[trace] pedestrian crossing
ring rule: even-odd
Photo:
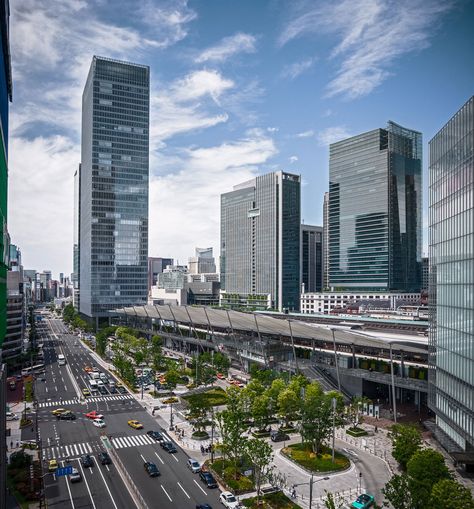
[[[131,447],[135,447],[143,445],[157,444],[157,442],[146,434],[142,434],[144,435],[140,435],[117,437],[111,438],[111,442],[116,449]],[[171,441],[168,436],[162,433],[165,439]]]
[[[43,460],[48,460],[53,459],[60,460],[68,458],[72,459],[73,458],[81,456],[83,454],[91,454],[96,453],[101,451],[103,449],[99,443],[76,443],[74,444],[65,445],[57,446],[53,446],[44,448],[42,452],[42,456]]]
[[[78,404],[82,403],[76,398],[77,399],[63,400],[53,400],[39,403],[39,407],[42,408],[54,406],[57,407],[61,407],[65,405],[71,405]]]
[[[76,398],[68,400],[53,400],[39,403],[39,407],[42,408],[50,407],[52,406],[59,407],[67,405],[81,404],[85,404],[92,401],[101,401],[105,402],[116,401],[132,400],[135,398],[129,394],[124,394],[122,395],[96,396],[92,396],[87,398],[87,400],[80,400]]]
[[[98,396],[91,396],[87,398],[87,401],[111,401],[130,400],[135,398],[131,394],[127,394],[120,395]]]

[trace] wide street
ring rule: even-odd
[[[145,433],[150,430],[156,430],[166,433],[136,400],[128,393],[121,394],[107,390],[106,394],[84,398],[81,390],[90,387],[85,366],[94,366],[94,360],[76,336],[69,334],[61,320],[47,318],[38,329],[41,336],[38,341],[43,342],[45,374],[36,378],[36,392],[38,404],[38,419],[45,473],[50,459],[56,459],[62,465],[72,465],[82,473],[82,481],[72,484],[67,477],[56,478],[51,473],[45,476],[46,495],[49,507],[68,508],[130,508],[136,505],[129,491],[128,473],[135,488],[149,507],[176,508],[194,508],[199,503],[208,503],[214,507],[219,507],[218,496],[220,491],[207,489],[196,474],[192,474],[186,465],[188,456],[177,446],[178,454],[168,454]],[[94,409],[104,415],[106,427],[102,429],[95,427],[84,414]],[[76,414],[76,420],[58,420],[51,412],[56,408],[67,408]],[[97,452],[113,447],[112,464],[103,466],[97,461]],[[145,471],[143,465],[146,460],[155,463],[162,475],[151,479]],[[94,467],[84,469],[79,461],[80,455],[87,453],[93,457]],[[127,425],[128,419],[137,419],[145,427],[141,430],[134,430]],[[58,365],[58,353],[66,357],[66,365]],[[119,456],[124,472],[117,466],[114,454]],[[111,374],[100,368],[111,380],[115,380]]]

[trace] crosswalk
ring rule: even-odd
[[[68,405],[79,404],[82,402],[76,398],[77,399],[63,400],[53,400],[39,403],[39,407],[42,408],[53,406],[59,407],[64,405]]]
[[[79,456],[83,454],[91,454],[96,453],[102,450],[101,444],[97,443],[89,443],[78,443],[66,445],[56,446],[47,447],[43,449],[42,454],[43,460],[48,460],[53,459],[60,460],[68,458],[72,459]]]
[[[130,400],[135,398],[131,395],[127,394],[123,394],[119,395],[99,396],[92,396],[87,398],[87,401],[109,401]]]
[[[116,449],[131,447],[135,447],[143,445],[157,444],[156,441],[146,434],[141,435],[127,436],[119,437],[115,437],[111,438],[111,442]],[[161,432],[165,439],[171,441],[167,435]]]
[[[92,401],[104,401],[102,402],[116,401],[131,400],[135,398],[131,395],[127,394],[120,395],[98,396],[92,396],[87,398],[87,400],[80,400],[76,398],[68,400],[53,400],[39,403],[39,408],[44,408],[54,406],[58,407],[64,405],[85,404]]]

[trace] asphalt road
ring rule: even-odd
[[[49,507],[68,508],[119,509],[136,507],[116,465],[102,466],[97,462],[97,453],[105,449],[103,439],[114,448],[132,481],[149,507],[194,509],[197,503],[208,503],[214,508],[219,507],[219,490],[208,490],[196,474],[192,474],[186,465],[188,456],[175,444],[178,450],[177,454],[168,454],[145,434],[149,430],[156,430],[166,433],[131,395],[114,393],[83,398],[82,389],[89,386],[85,366],[94,366],[94,360],[78,338],[68,332],[61,320],[53,319],[44,319],[38,329],[43,343],[45,371],[43,382],[38,376],[36,383],[36,391],[38,403],[38,419],[45,473],[50,459],[56,459],[63,465],[71,465],[79,469],[83,477],[82,482],[71,484],[66,477],[55,478],[52,474],[45,475],[46,495]],[[96,428],[84,414],[94,409],[105,415],[106,429]],[[78,417],[73,421],[57,420],[51,412],[58,407],[70,409]],[[155,462],[162,475],[155,478],[148,477],[143,466],[144,461]],[[85,469],[81,466],[78,457],[87,452],[94,458],[95,467]],[[138,419],[145,429],[135,430],[126,425],[129,419]],[[59,366],[57,360],[59,352],[66,356],[66,365]],[[111,374],[99,367],[110,379],[115,380]]]

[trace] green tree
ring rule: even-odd
[[[260,503],[260,491],[261,485],[269,479],[274,468],[272,464],[273,454],[273,450],[270,444],[261,439],[249,439],[246,443],[245,448],[245,452],[253,467],[253,471],[255,483],[255,487],[257,492],[257,507]]]
[[[195,397],[189,399],[189,415],[193,420],[194,427],[199,431],[205,430],[209,412],[210,406],[204,398]]]
[[[403,474],[399,475],[394,475],[386,484],[382,491],[386,499],[384,506],[389,508],[389,503],[395,509],[412,509],[412,501],[409,486],[409,482],[407,474]]]
[[[150,360],[152,368],[157,372],[162,370],[164,366],[164,359],[162,351],[162,341],[161,336],[155,335],[151,337],[150,352]]]
[[[65,306],[63,310],[63,321],[69,324],[72,323],[73,320],[77,313],[73,305],[73,304],[70,303]]]
[[[454,480],[448,479],[444,479],[434,484],[431,493],[429,507],[440,509],[474,509],[474,501],[470,490]]]
[[[392,451],[392,455],[400,464],[405,471],[408,462],[415,452],[416,452],[420,449],[422,441],[421,434],[417,427],[412,425],[396,424],[392,426],[390,436],[393,448]]]
[[[105,353],[107,345],[107,339],[111,336],[113,336],[117,328],[116,326],[111,326],[101,329],[96,335],[96,351],[99,355],[103,356]]]
[[[253,421],[255,427],[260,431],[266,430],[270,419],[272,415],[271,404],[271,400],[266,392],[262,394],[255,396],[253,399],[251,407],[251,414]]]
[[[166,372],[166,384],[172,389],[176,388],[176,387],[179,382],[181,377],[179,372],[175,369],[171,369]]]
[[[432,449],[425,449],[415,452],[408,462],[407,465],[408,485],[412,500],[412,509],[423,509],[429,506],[429,502],[433,486],[438,482],[444,479],[450,479],[451,475],[446,465],[442,454]]]
[[[346,505],[344,499],[340,496],[336,494],[326,491],[326,497],[324,501],[324,506],[325,504],[326,509],[343,509]]]
[[[291,421],[298,418],[301,405],[301,400],[300,393],[295,393],[295,391],[289,387],[280,392],[278,399],[278,411],[279,415],[283,418],[285,424],[285,428],[289,426]]]

